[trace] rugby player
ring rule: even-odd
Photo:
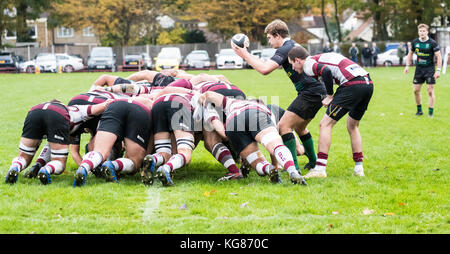
[[[295,41],[290,38],[288,26],[283,21],[276,19],[266,26],[265,31],[269,43],[273,48],[277,49],[273,57],[269,61],[264,61],[250,54],[246,48],[241,48],[234,45],[233,47],[234,51],[256,70],[265,76],[281,66],[282,66],[288,76],[299,94],[286,111],[279,123],[279,130],[283,140],[284,145],[288,147],[294,160],[295,167],[299,170],[296,153],[296,144],[295,137],[292,133],[292,128],[296,131],[302,142],[309,161],[303,168],[310,169],[315,166],[316,158],[312,136],[306,127],[310,120],[314,115],[315,108],[320,104],[320,96],[323,91],[319,83],[312,78],[294,71],[288,59],[288,53],[290,49],[297,45]],[[316,90],[313,96],[306,96],[307,92],[302,92],[307,87],[311,90]]]
[[[302,184],[306,185],[306,182],[296,169],[290,151],[283,143],[274,123],[271,118],[271,112],[263,102],[259,101],[253,101],[234,99],[227,97],[217,93],[208,91],[200,96],[199,100],[205,108],[204,119],[209,124],[224,138],[228,138],[242,158],[246,160],[256,171],[260,176],[269,175],[271,182],[276,183],[281,182],[279,171],[264,158],[258,147],[259,142],[268,150],[270,154],[275,156],[277,160],[289,174],[290,181],[295,184]],[[225,112],[226,120],[222,121],[220,119],[221,112]]]
[[[86,184],[88,174],[95,168],[101,165],[105,178],[107,182],[118,182],[117,177],[118,173],[132,174],[137,172],[137,169],[141,167],[142,161],[150,143],[151,129],[152,125],[151,120],[151,114],[152,100],[141,97],[136,97],[132,98],[115,100],[110,104],[102,115],[96,132],[93,151],[84,155],[81,163],[75,174],[73,186],[82,186]],[[112,161],[107,159],[112,148],[115,142],[123,140],[126,148],[125,157]]]
[[[18,157],[14,158],[6,177],[5,182],[12,184],[16,183],[20,172],[26,168],[31,162],[43,138],[46,137],[48,142],[47,150],[50,149],[50,155],[39,156],[39,162],[42,167],[38,172],[37,176],[40,180],[42,184],[51,184],[51,174],[59,175],[64,171],[69,151],[70,137],[81,125],[85,121],[97,115],[101,114],[112,100],[108,100],[102,103],[95,105],[81,105],[67,106],[56,100],[39,104],[31,108],[25,119],[22,134],[19,145],[19,153]]]
[[[327,53],[310,56],[303,47],[295,47],[290,50],[289,55],[290,60],[295,71],[317,78],[321,77],[325,85],[327,94],[326,98],[322,100],[323,106],[327,108],[326,112],[320,123],[320,129],[317,160],[316,167],[306,174],[304,178],[321,177],[327,177],[326,168],[329,150],[331,143],[331,135],[332,129],[335,125],[345,114],[349,113],[347,120],[347,129],[350,136],[354,162],[355,162],[354,173],[359,176],[364,176],[362,145],[361,137],[358,126],[369,104],[373,91],[373,83],[370,78],[369,73],[346,57],[336,53]],[[335,80],[339,86],[334,94],[333,85]]]
[[[428,31],[429,27],[425,24],[418,24],[418,33],[419,37],[411,42],[412,50],[409,50],[406,61],[406,65],[404,71],[406,75],[409,71],[409,67],[414,53],[418,54],[417,55],[416,68],[413,81],[415,101],[417,106],[416,116],[420,116],[423,115],[421,100],[421,93],[422,83],[427,82],[428,102],[429,109],[428,112],[429,117],[433,117],[434,113],[435,94],[434,87],[437,78],[439,78],[442,64],[442,58],[439,45],[432,39],[428,37]],[[437,67],[435,72],[435,58],[436,56]]]

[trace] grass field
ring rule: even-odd
[[[72,183],[76,165],[70,157],[66,170],[62,175],[54,176],[52,184],[43,187],[37,179],[25,179],[22,173],[17,184],[12,186],[3,183],[12,158],[17,156],[19,138],[27,111],[34,105],[55,98],[67,103],[71,97],[87,90],[100,73],[44,74],[0,74],[0,121],[0,233],[100,233],[212,234],[246,233],[251,234],[335,234],[374,233],[395,234],[450,233],[450,134],[450,74],[443,75],[436,86],[435,118],[413,116],[416,110],[412,90],[413,71],[405,76],[400,68],[378,68],[369,70],[375,85],[374,95],[360,126],[363,142],[365,177],[361,178],[352,175],[354,165],[344,118],[333,130],[333,138],[327,167],[328,179],[308,179],[308,187],[291,185],[285,172],[282,185],[274,185],[252,172],[248,179],[230,182],[215,182],[226,171],[203,147],[202,142],[194,152],[191,165],[179,170],[174,177],[175,187],[165,188],[157,181],[150,187],[143,186],[138,175],[121,178],[119,184],[108,183],[89,175],[87,185],[82,188],[73,188]],[[296,96],[293,86],[281,69],[265,77],[253,70],[211,72],[221,73],[253,97],[266,96],[266,103],[277,103],[285,109]],[[322,108],[309,126],[317,151],[318,125],[324,113]],[[427,112],[427,89],[423,89],[423,109]],[[298,157],[301,165],[307,162],[306,157]],[[118,73],[123,78],[130,73]]]

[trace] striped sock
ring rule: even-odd
[[[158,167],[164,163],[164,158],[162,154],[160,153],[155,153],[154,155],[153,153],[153,158],[155,162],[155,167]]]
[[[186,159],[185,161],[185,156],[182,154],[174,154],[165,165],[169,166],[170,170],[173,171],[182,167],[185,165]]]
[[[297,170],[293,161],[291,152],[289,150],[285,145],[278,145],[274,150],[274,154],[279,164],[280,163],[283,167],[284,169],[290,173],[295,170]]]
[[[120,158],[112,162],[116,170],[116,172],[131,173],[135,171],[135,169],[133,161],[127,158]]]
[[[218,161],[226,168],[227,168],[228,172],[233,173],[239,173],[239,170],[234,160],[230,151],[225,145],[221,143],[217,143],[212,149],[212,154],[216,159]]]
[[[260,161],[262,162],[258,162],[256,166],[256,171],[259,176],[264,176],[269,174],[270,165],[271,164],[266,161]]]
[[[102,155],[98,152],[93,151],[88,153],[83,156],[83,160],[80,165],[81,166],[83,167],[89,172],[93,169],[100,165],[102,163],[103,159]]]
[[[361,152],[355,152],[357,153],[353,153],[353,159],[355,163],[355,166],[362,165],[363,161],[363,153]]]
[[[19,172],[26,168],[28,166],[27,162],[24,157],[20,156],[18,157],[17,157],[12,160],[12,164],[11,164],[10,168],[14,168],[14,167],[18,169],[19,171]]]
[[[321,170],[325,171],[326,169],[327,162],[328,156],[328,154],[320,152],[317,155],[317,159],[315,168],[313,169],[317,170]]]

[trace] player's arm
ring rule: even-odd
[[[440,76],[441,69],[442,65],[442,56],[440,51],[438,50],[437,52],[436,50],[434,54],[437,60],[437,66],[436,71],[434,75],[434,78],[439,78]]]
[[[407,74],[409,70],[409,66],[410,66],[412,60],[413,52],[412,50],[409,50],[406,60],[406,67],[405,65],[404,73]]]
[[[80,140],[81,136],[79,135],[75,136],[70,136],[71,142],[69,149],[70,149],[70,153],[74,161],[77,165],[78,166],[80,165],[82,161],[82,157],[80,154]]]
[[[233,45],[232,46],[233,50],[235,51],[237,55],[241,57],[250,65],[256,70],[261,73],[261,74],[266,75],[270,73],[279,67],[279,64],[272,60],[264,61],[252,55],[248,52],[246,48],[241,48],[237,46]]]
[[[220,119],[218,112],[215,109],[211,104],[208,104],[207,106],[203,108],[203,117],[205,125],[206,126],[208,125],[220,135],[222,139],[226,140],[228,139],[226,135],[225,128],[223,123]]]

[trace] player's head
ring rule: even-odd
[[[420,38],[426,38],[424,37],[428,36],[429,28],[429,26],[425,24],[424,25],[423,23],[418,25],[418,34]]]
[[[288,56],[289,63],[293,66],[292,67],[296,72],[301,73],[303,72],[303,66],[306,59],[309,55],[309,52],[303,47],[299,45],[295,46],[289,51]]]
[[[283,39],[289,37],[289,30],[287,24],[281,20],[277,19],[268,24],[266,27],[264,32],[265,32],[269,43],[273,48],[277,48],[281,47],[283,43]]]

